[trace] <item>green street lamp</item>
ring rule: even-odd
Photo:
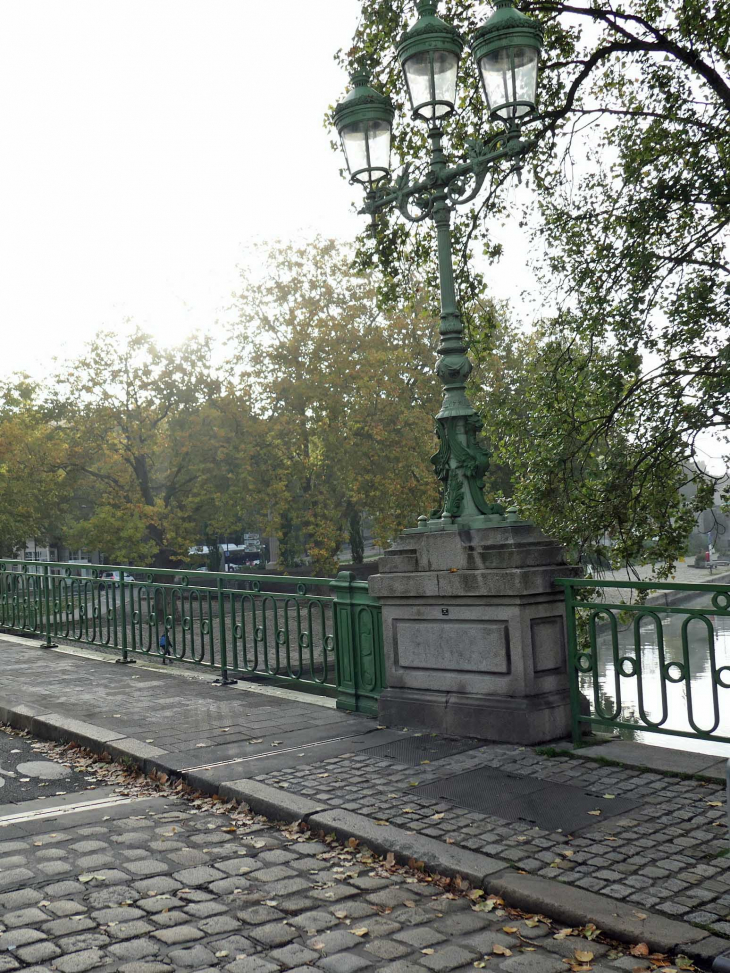
[[[442,407],[435,420],[440,449],[431,459],[442,488],[441,505],[428,516],[422,516],[415,531],[467,529],[517,522],[516,514],[484,500],[484,477],[489,465],[489,452],[478,442],[483,423],[466,396],[466,383],[472,370],[455,293],[450,223],[454,208],[475,200],[492,165],[506,159],[517,163],[533,144],[521,138],[521,125],[535,114],[537,67],[542,41],[541,26],[515,9],[511,0],[497,0],[495,13],[474,35],[470,46],[478,69],[491,118],[504,129],[488,142],[467,141],[468,162],[450,166],[442,147],[443,123],[455,111],[459,62],[465,43],[455,28],[437,16],[437,0],[417,0],[418,20],[401,38],[397,50],[414,118],[428,122],[431,147],[429,170],[423,179],[409,183],[410,164],[406,164],[400,176],[393,182],[390,172],[391,133],[394,110],[390,100],[369,86],[369,73],[361,71],[353,74],[353,91],[335,108],[334,117],[352,181],[363,184],[367,190],[363,212],[375,218],[379,212],[394,207],[408,220],[416,223],[430,218],[436,225],[441,298],[439,359],[436,370],[445,390]]]

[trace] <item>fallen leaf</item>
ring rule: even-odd
[[[610,800],[611,799],[615,799],[615,796],[616,795],[607,793],[603,795],[603,798],[606,799]]]
[[[556,940],[561,940],[573,934],[573,928],[563,928],[556,934],[552,937]]]
[[[385,820],[381,820],[377,819],[374,822],[375,824],[380,826],[384,826],[388,825],[389,822]]]
[[[694,964],[690,958],[683,954],[679,954],[676,958],[676,964],[677,968],[685,970],[693,968]]]
[[[362,937],[368,934],[368,927],[360,927],[360,928],[352,930],[351,931],[353,934],[359,937]]]
[[[85,884],[94,880],[104,881],[106,877],[105,875],[96,873],[92,873],[78,876],[79,883]]]
[[[706,802],[707,806],[714,807],[719,807],[723,806],[723,802],[717,801],[714,801],[710,802]]]
[[[348,914],[346,910],[338,910],[333,913],[336,918],[342,919],[346,918]]]
[[[647,914],[641,913],[643,912],[634,911],[634,915],[639,919],[643,921],[643,920],[647,919]]]
[[[534,928],[538,926],[540,924],[538,920],[534,919],[527,919],[524,924],[530,928]]]
[[[518,931],[517,927],[511,926],[505,926],[503,927],[502,927],[504,932],[510,934],[514,934],[518,932]]]
[[[650,952],[648,945],[645,943],[639,943],[631,948],[629,952],[633,956],[648,956]]]
[[[431,820],[441,820],[445,817],[445,813],[439,813],[432,815]]]
[[[421,950],[422,953],[426,955],[433,955],[435,951],[433,948],[426,948]]]
[[[596,816],[600,816],[602,812],[601,812],[600,808],[599,809],[586,812],[590,815]]]
[[[216,951],[215,956],[218,958],[223,958],[228,956],[230,952],[226,950],[222,950],[217,952]]]
[[[318,940],[311,942],[311,944],[310,944],[314,949],[318,950],[322,950],[326,947],[325,946],[324,942]]]
[[[494,944],[492,951],[495,954],[505,956],[511,956],[513,952],[506,947],[499,944]]]
[[[575,959],[580,963],[589,963],[594,957],[594,953],[590,951],[580,950],[575,950],[574,955]]]

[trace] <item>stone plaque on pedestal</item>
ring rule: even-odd
[[[379,574],[370,578],[370,591],[382,604],[387,688],[380,697],[379,718],[385,724],[426,728],[435,732],[530,745],[567,736],[571,727],[563,591],[552,584],[555,578],[575,575],[577,569],[566,566],[562,547],[533,526],[525,523],[468,530],[410,532],[402,535],[394,548],[379,560]]]

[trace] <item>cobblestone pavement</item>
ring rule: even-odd
[[[291,768],[255,778],[277,787],[350,810],[510,862],[518,869],[633,903],[637,906],[712,928],[719,935],[730,936],[730,857],[718,857],[728,850],[724,787],[568,757],[543,757],[531,749],[493,745],[425,766],[415,767],[358,754],[326,760],[316,776],[305,768]],[[438,798],[419,796],[419,786],[483,766],[497,767],[511,774],[573,784],[598,797],[627,797],[639,804],[630,814],[600,822],[575,836],[541,830],[523,821],[512,822],[456,806]]]
[[[64,815],[50,822],[29,817],[15,824],[0,816],[0,973],[22,969],[33,973],[105,971],[124,973],[163,973],[170,970],[226,971],[236,973],[318,970],[327,973],[358,973],[369,969],[392,973],[445,973],[486,968],[512,973],[563,973],[569,966],[599,973],[650,969],[649,964],[607,944],[559,932],[549,922],[523,918],[503,910],[499,901],[490,912],[468,895],[446,891],[425,878],[379,861],[367,851],[323,843],[293,827],[280,829],[249,816],[210,812],[210,803],[163,797],[130,798],[128,802]],[[17,812],[32,811],[36,802],[17,805]],[[110,787],[92,793],[109,798]]]
[[[376,727],[375,722],[293,698],[259,695],[236,688],[222,690],[202,681],[91,660],[4,642],[2,700],[39,715],[48,725],[81,720],[74,731],[99,733],[110,748],[127,743],[171,774],[181,771],[213,786],[254,778],[287,792],[311,797],[323,807],[342,808],[487,855],[510,867],[633,904],[637,908],[692,922],[730,939],[730,857],[721,857],[728,847],[723,787],[581,759],[543,756],[528,748],[490,745],[414,767],[376,757],[367,750],[415,735]],[[422,794],[420,786],[479,767],[493,767],[514,775],[577,785],[608,807],[612,798],[630,798],[636,809],[616,817],[598,816],[574,835],[537,829],[528,822],[495,817]]]

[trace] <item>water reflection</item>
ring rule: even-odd
[[[657,605],[646,606],[649,614],[637,616],[615,612],[620,674],[617,670],[612,643],[612,623],[606,612],[599,615],[595,629],[595,671],[580,676],[581,691],[590,699],[592,712],[636,724],[637,730],[621,728],[621,737],[652,745],[693,751],[730,758],[730,744],[641,731],[641,724],[661,724],[664,729],[692,732],[696,728],[730,738],[730,690],[717,685],[714,678],[711,648],[714,628],[714,673],[730,665],[730,616],[717,614],[702,596],[671,605],[707,610],[706,618],[657,611]],[[720,673],[721,680],[730,688],[730,668]],[[690,672],[689,686],[681,676],[685,666]],[[683,626],[687,645],[686,656],[683,644]],[[592,683],[597,674],[597,695]],[[660,679],[662,667],[667,679]]]

